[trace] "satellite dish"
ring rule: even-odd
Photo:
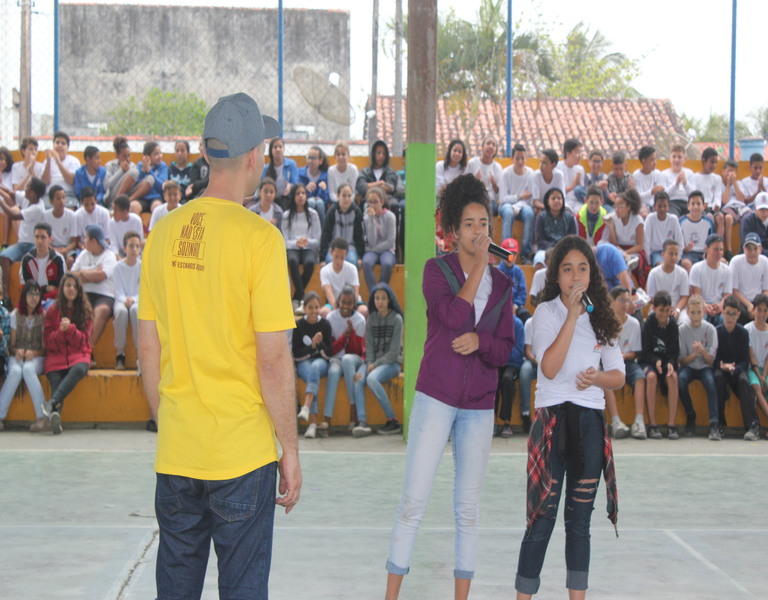
[[[328,77],[308,68],[299,66],[293,70],[293,78],[298,87],[302,97],[315,111],[325,118],[335,123],[345,126],[350,126],[354,118],[354,112],[350,104],[348,96],[330,81],[334,74],[337,81],[338,74],[331,73]]]

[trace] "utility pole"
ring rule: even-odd
[[[377,75],[378,53],[378,33],[379,11],[379,0],[373,0],[372,39],[372,73],[371,98],[366,117],[368,120],[368,135],[369,147],[377,138],[377,117],[376,113],[377,107]]]
[[[395,82],[393,135],[392,152],[394,156],[401,156],[403,147],[402,142],[402,57],[403,20],[402,0],[396,0],[395,31]]]
[[[19,139],[31,135],[31,16],[32,0],[20,0],[21,14],[21,41],[20,64],[20,93],[19,116]]]

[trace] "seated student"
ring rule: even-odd
[[[9,406],[22,379],[29,391],[36,417],[36,421],[30,427],[31,432],[46,431],[49,427],[48,420],[43,413],[44,393],[39,377],[43,374],[44,364],[43,326],[44,316],[41,300],[41,289],[35,280],[27,280],[21,292],[18,306],[10,315],[10,337],[8,347],[7,374],[0,393],[0,430],[4,429],[2,421],[6,418]]]
[[[718,409],[721,437],[727,424],[725,417],[725,403],[730,398],[730,389],[736,394],[740,404],[745,432],[743,440],[756,441],[760,436],[759,421],[755,406],[755,398],[749,381],[750,355],[749,335],[745,328],[737,323],[740,313],[738,300],[732,295],[724,299],[723,316],[723,323],[717,327],[718,345],[714,363],[715,375],[719,404]]]
[[[330,256],[331,260],[321,268],[320,273],[321,284],[325,297],[326,303],[320,310],[320,315],[326,318],[337,304],[337,299],[342,289],[346,286],[350,286],[354,289],[357,305],[357,310],[366,318],[368,314],[367,307],[360,299],[359,290],[359,280],[358,269],[346,260],[349,245],[344,238],[335,238],[331,244]]]
[[[481,146],[481,152],[480,156],[473,157],[469,162],[467,166],[466,172],[473,174],[485,184],[494,217],[499,214],[500,195],[503,171],[501,166],[495,159],[498,149],[498,143],[495,137],[491,136],[486,136],[483,140]],[[514,160],[514,148],[513,150],[513,162]],[[532,169],[528,168],[532,175]]]
[[[675,145],[671,148],[670,155],[670,167],[662,172],[664,179],[665,190],[669,197],[669,212],[679,218],[687,214],[688,210],[688,201],[690,193],[694,190],[691,180],[694,172],[683,165],[687,154],[683,145]]]
[[[646,217],[644,225],[644,247],[645,253],[649,260],[651,268],[657,266],[662,260],[661,253],[664,242],[668,240],[674,240],[683,245],[683,236],[678,217],[669,213],[669,196],[665,190],[655,193],[654,200],[654,210]]]
[[[644,218],[649,213],[653,206],[654,197],[656,193],[665,189],[665,179],[660,172],[656,168],[656,149],[651,146],[644,146],[639,150],[638,157],[641,163],[641,167],[632,174],[635,189],[640,197],[641,204],[639,214]]]
[[[495,412],[502,425],[494,425],[494,435],[506,438],[513,437],[513,430],[511,425],[512,413],[516,387],[515,383],[519,378],[520,370],[523,363],[525,343],[525,326],[518,316],[514,316],[514,338],[515,342],[506,365],[499,368],[499,382],[495,400]],[[522,397],[521,399],[521,411],[522,409]],[[530,410],[530,404],[527,409]]]
[[[387,423],[376,432],[384,435],[400,433],[403,428],[397,419],[383,384],[400,374],[403,358],[403,315],[394,293],[386,283],[378,283],[371,292],[368,305],[369,316],[366,323],[365,342],[365,361],[358,368],[353,380],[357,383],[354,387],[355,393],[360,393],[359,382],[363,380],[374,395],[385,414]],[[365,409],[365,394],[355,400],[358,422],[352,431],[353,436],[361,437],[369,434],[371,428],[367,425]]]
[[[547,268],[553,252],[553,247],[549,247],[543,254],[538,251],[534,260],[534,272],[529,293],[529,299],[533,307],[537,306],[539,293],[544,289]]]
[[[205,156],[201,154],[199,158],[193,163],[190,172],[190,183],[185,190],[183,203],[184,203],[201,195],[208,185],[210,167]],[[203,143],[201,138],[200,146],[202,149]]]
[[[572,213],[564,204],[562,190],[553,187],[544,194],[543,204],[544,210],[536,216],[535,227],[535,240],[538,247],[537,255],[533,258],[535,263],[539,254],[543,255],[544,251],[553,246],[563,237],[567,235],[576,234],[576,224]]]
[[[298,177],[299,181],[304,185],[307,192],[307,202],[308,206],[315,209],[319,216],[321,227],[324,222],[327,204],[329,200],[329,193],[327,176],[328,166],[328,158],[319,146],[312,146],[309,150],[307,156],[307,165],[299,169]]]
[[[144,226],[140,216],[131,211],[131,202],[127,195],[121,195],[113,200],[113,215],[109,222],[105,233],[110,251],[114,253],[116,257],[124,257],[125,255],[123,244],[124,237],[127,232],[132,231],[140,234],[143,241]]]
[[[630,433],[635,439],[646,439],[646,431],[644,421],[645,383],[645,373],[636,360],[642,350],[640,322],[628,312],[632,309],[631,290],[622,286],[611,287],[612,305],[615,314],[621,325],[621,329],[619,333],[619,343],[625,365],[626,384],[632,387],[636,416],[631,428],[622,422],[619,415],[614,390],[603,390],[606,404],[612,419],[610,429],[611,434],[614,438],[623,439]]]
[[[304,434],[304,438],[315,438],[319,429],[321,434],[328,435],[335,404],[335,397],[326,397],[324,405],[324,421],[317,425],[318,395],[320,380],[327,375],[331,353],[332,335],[329,322],[320,315],[320,298],[316,292],[307,292],[303,300],[305,315],[297,321],[292,337],[292,351],[298,377],[306,382],[304,402],[297,418],[309,424]]]
[[[723,300],[732,293],[732,272],[729,266],[722,262],[724,251],[723,238],[716,234],[711,234],[706,241],[705,260],[694,265],[690,273],[690,294],[701,294],[705,302],[705,316],[706,320],[716,326],[722,323]]]
[[[622,249],[629,269],[634,274],[639,287],[644,288],[646,284],[649,267],[644,248],[644,218],[640,215],[641,207],[640,197],[634,189],[630,189],[617,197],[614,204],[615,211],[610,216],[606,216],[608,227],[608,241]]]
[[[683,251],[681,265],[689,274],[693,264],[703,260],[706,239],[715,232],[714,223],[710,217],[704,214],[704,200],[702,192],[695,190],[689,194],[688,203],[688,214],[680,218],[680,226],[683,238]]]
[[[104,181],[104,186],[105,192],[103,198],[99,203],[107,207],[111,207],[112,202],[119,194],[119,190],[122,188],[128,191],[134,186],[138,172],[131,160],[131,152],[130,147],[126,138],[122,136],[116,136],[113,141],[113,147],[115,152],[116,158],[106,164],[106,173]]]
[[[768,403],[765,398],[768,391],[768,384],[766,384],[766,376],[768,372],[768,294],[758,294],[753,300],[755,319],[745,327],[749,335],[750,345],[750,361],[751,367],[748,373],[748,378],[756,398],[757,403],[764,415],[768,418]]]
[[[557,189],[562,195],[565,188],[565,181],[562,172],[556,169],[559,160],[557,152],[553,149],[548,149],[541,152],[539,169],[533,173],[531,186],[533,207],[537,212],[537,217],[540,212],[545,210],[544,196],[552,189]],[[565,203],[563,199],[564,207]]]
[[[739,222],[744,215],[749,214],[750,210],[746,205],[744,196],[737,179],[738,163],[734,160],[730,159],[725,161],[721,177],[723,185],[723,190],[720,213],[722,214],[724,222],[724,237],[727,249],[726,258],[729,261],[732,256],[732,225]]]
[[[672,315],[678,323],[685,319],[684,312],[689,296],[689,276],[685,269],[678,265],[679,245],[676,240],[668,240],[663,243],[661,257],[663,261],[649,272],[646,291],[649,297],[654,297],[658,291],[667,291],[670,295],[673,308]]]
[[[151,231],[160,219],[179,206],[182,198],[182,193],[180,184],[172,178],[163,183],[163,195],[164,203],[157,206],[153,209],[147,231]],[[128,215],[129,220],[133,214]]]
[[[437,197],[441,196],[446,186],[459,176],[466,172],[468,159],[464,142],[460,139],[452,139],[449,144],[444,159],[436,162],[436,183]]]
[[[761,192],[768,191],[768,177],[763,176],[764,159],[761,153],[754,153],[750,156],[749,163],[750,175],[739,181],[739,185],[744,195],[744,201],[747,206],[752,206],[757,196]]]
[[[48,187],[59,185],[65,190],[67,207],[76,207],[80,205],[74,189],[74,180],[76,171],[80,168],[80,161],[75,157],[68,154],[70,140],[69,135],[62,131],[54,132],[53,148],[46,150],[43,173],[41,178]]]
[[[4,290],[10,290],[10,272],[11,264],[19,261],[34,248],[34,226],[38,223],[45,221],[45,208],[41,200],[45,193],[45,183],[40,179],[34,177],[28,180],[24,193],[27,205],[23,209],[16,205],[10,205],[4,197],[0,197],[0,208],[8,217],[12,221],[21,221],[18,233],[18,242],[4,249],[0,254],[0,268],[2,272],[2,282]]]
[[[530,411],[531,403],[531,390],[533,381],[537,376],[538,363],[532,349],[533,331],[533,320],[532,318],[525,321],[523,337],[525,341],[524,345],[523,358],[518,377],[520,394],[520,406],[523,431],[526,435],[530,433],[531,423]],[[515,343],[517,345],[517,334],[516,332]]]
[[[130,186],[130,181],[127,177],[118,190],[118,196],[128,194],[130,201],[130,211],[138,215],[144,212],[151,213],[154,208],[162,203],[162,185],[168,178],[168,168],[163,159],[162,150],[157,142],[146,142],[143,149],[142,161],[135,172],[135,185]]]
[[[563,160],[558,163],[556,167],[563,175],[564,181],[565,203],[575,215],[579,210],[584,201],[586,194],[584,183],[586,174],[584,168],[579,164],[581,159],[583,147],[582,143],[576,138],[570,138],[565,140],[563,147]]]
[[[51,247],[65,258],[70,269],[74,261],[78,243],[77,222],[74,212],[66,208],[66,197],[65,192],[59,185],[51,185],[48,194],[52,208],[45,211],[44,220],[51,228]]]
[[[382,140],[378,140],[371,146],[370,159],[370,165],[361,169],[356,185],[356,193],[362,201],[366,199],[368,190],[374,187],[380,187],[386,197],[386,206],[391,210],[401,210],[405,205],[398,200],[401,193],[399,176],[389,165],[390,156],[386,143]]]
[[[395,262],[396,222],[395,215],[385,208],[385,196],[383,190],[376,188],[370,188],[366,197],[367,209],[364,218],[364,227],[366,235],[366,250],[362,258],[362,266],[365,279],[368,290],[372,290],[376,282],[373,269],[376,264],[381,265],[379,282],[389,283]]]
[[[502,171],[500,180],[499,203],[498,212],[502,219],[502,239],[512,238],[512,228],[514,219],[522,221],[523,225],[523,260],[527,260],[531,257],[535,214],[531,204],[533,196],[533,170],[525,164],[526,158],[526,150],[523,145],[518,144],[513,147],[512,163]]]
[[[331,241],[337,238],[344,238],[348,244],[346,260],[354,266],[359,268],[362,264],[362,259],[365,249],[363,230],[363,214],[354,202],[354,189],[348,184],[342,184],[337,191],[337,197],[338,201],[331,206],[327,214],[323,226],[320,244],[320,260],[324,263],[330,262],[330,247]]]
[[[586,174],[584,181],[584,188],[587,189],[591,186],[595,186],[601,191],[601,203],[608,213],[613,211],[612,202],[609,202],[608,185],[608,175],[603,172],[604,155],[601,150],[593,149],[589,155],[590,172]]]
[[[43,413],[49,420],[50,427],[54,435],[62,433],[61,414],[65,398],[88,372],[92,356],[91,333],[93,317],[91,306],[78,277],[72,273],[68,273],[63,276],[56,302],[46,312],[44,322],[45,363],[44,369],[50,383],[51,391],[50,401],[43,404]]]
[[[497,268],[511,279],[512,285],[510,296],[513,304],[513,312],[524,324],[531,316],[525,305],[527,296],[526,289],[526,281],[525,276],[521,268],[515,264],[518,253],[518,245],[516,240],[512,238],[507,238],[502,242],[501,247],[510,252],[509,259],[500,261]]]
[[[116,351],[116,370],[123,370],[127,367],[125,354],[127,331],[130,322],[134,347],[138,352],[138,320],[139,286],[141,267],[140,255],[142,246],[141,236],[137,232],[129,231],[124,236],[123,245],[125,249],[125,259],[118,262],[114,267],[111,277],[114,288],[114,296],[113,311],[114,343]]]
[[[740,229],[742,244],[749,233],[755,233],[760,237],[762,248],[762,254],[768,256],[768,226],[765,225],[768,220],[768,192],[760,192],[757,196],[754,205],[754,212],[743,218],[741,222]]]
[[[12,191],[17,192],[23,192],[29,182],[32,178],[41,178],[44,170],[43,162],[37,162],[38,148],[38,142],[36,138],[30,137],[23,137],[21,143],[20,148],[22,159],[12,164],[10,182]]]
[[[13,187],[11,183],[12,175],[11,173],[14,162],[10,150],[3,146],[0,149],[0,190],[11,192],[13,192]]]
[[[183,190],[186,190],[192,182],[191,175],[192,165],[189,161],[190,146],[188,140],[177,140],[174,146],[176,160],[171,162],[168,179],[177,182],[183,195]]]
[[[107,322],[112,315],[115,292],[112,274],[117,262],[114,254],[108,250],[103,230],[99,226],[94,224],[86,227],[85,244],[85,250],[79,254],[71,270],[81,283],[92,308],[93,317],[91,346],[95,346],[102,334]],[[92,358],[90,366],[95,367],[95,362]]]
[[[43,296],[40,300],[42,308],[46,309],[56,298],[58,294],[58,288],[66,269],[65,259],[50,247],[51,235],[51,228],[48,223],[42,222],[35,225],[34,232],[35,248],[22,257],[20,272],[21,281],[34,281],[40,286]]]
[[[741,314],[739,322],[744,325],[755,318],[754,308],[752,300],[759,294],[768,294],[768,259],[762,253],[762,247],[758,234],[750,233],[744,241],[744,253],[734,256],[729,265],[732,273],[733,295],[739,300],[741,307]]]
[[[281,230],[285,239],[290,275],[294,288],[293,301],[294,309],[301,311],[305,289],[311,279],[317,259],[317,250],[319,246],[321,227],[318,216],[316,211],[307,205],[307,194],[303,184],[297,182],[291,188],[287,210],[284,212],[281,224]],[[300,263],[302,267],[302,273],[298,272]]]
[[[265,165],[262,173],[262,177],[269,177],[275,181],[277,189],[277,202],[282,209],[286,209],[288,205],[288,199],[293,185],[299,182],[297,163],[292,159],[285,156],[285,145],[282,138],[273,138],[270,142],[268,148],[269,162]]]
[[[694,294],[688,300],[688,321],[679,326],[680,362],[679,383],[680,399],[686,414],[685,434],[691,436],[695,434],[696,414],[690,397],[689,386],[694,380],[700,380],[706,392],[709,417],[709,439],[713,441],[721,440],[719,429],[718,398],[712,366],[718,346],[718,337],[714,326],[704,320],[704,300],[700,295]]]
[[[331,203],[335,204],[339,202],[339,197],[338,192],[342,184],[348,185],[351,190],[354,190],[359,174],[357,166],[353,163],[349,161],[350,151],[349,146],[344,142],[339,142],[335,145],[334,152],[335,164],[329,167],[328,172],[328,183],[329,199]]]
[[[679,335],[677,323],[672,315],[671,299],[668,293],[662,290],[655,295],[652,301],[654,312],[648,315],[642,333],[642,356],[641,360],[646,376],[646,397],[649,421],[647,436],[652,439],[662,439],[656,421],[656,397],[657,383],[661,388],[662,394],[667,396],[669,409],[668,420],[668,436],[672,441],[680,438],[675,422],[678,396],[678,379]]]
[[[607,189],[608,195],[608,203],[612,208],[615,203],[617,196],[634,187],[634,182],[631,176],[626,169],[626,153],[619,151],[612,154],[612,170],[608,177],[608,185]]]
[[[699,190],[704,194],[705,213],[711,213],[715,224],[716,232],[725,239],[725,229],[731,227],[733,223],[731,215],[725,215],[721,212],[723,192],[723,181],[721,175],[715,173],[718,162],[718,151],[710,147],[703,150],[701,158],[702,167],[700,172],[693,175],[692,182],[694,189]]]
[[[250,210],[261,216],[279,229],[281,228],[282,220],[283,210],[275,201],[277,197],[277,188],[274,180],[268,177],[261,178],[258,190],[258,197],[254,201],[247,205]]]
[[[91,224],[98,224],[104,231],[108,230],[110,219],[110,213],[105,207],[98,204],[93,188],[87,187],[83,189],[81,205],[75,212],[78,241],[78,248],[82,250],[85,237],[85,228]]]
[[[327,316],[332,331],[332,346],[326,385],[326,403],[330,401],[335,402],[339,379],[344,376],[350,403],[350,421],[348,429],[351,433],[355,427],[360,425],[356,417],[358,409],[365,413],[364,407],[357,407],[354,402],[365,396],[361,393],[365,382],[360,379],[355,381],[355,374],[364,361],[365,353],[365,338],[366,320],[359,312],[355,311],[355,294],[352,286],[345,286],[337,299],[337,308]],[[369,433],[364,430],[358,430],[358,435]]]
[[[76,170],[74,177],[74,192],[79,202],[82,202],[82,192],[86,187],[90,187],[94,190],[98,204],[103,204],[105,191],[106,168],[101,165],[101,157],[100,152],[97,147],[90,145],[85,148],[84,153],[85,164]]]
[[[606,225],[604,219],[607,214],[606,210],[602,205],[602,193],[598,187],[592,186],[587,191],[586,200],[580,207],[576,216],[578,235],[587,241],[590,246],[596,246],[603,236]]]

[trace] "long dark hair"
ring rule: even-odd
[[[29,316],[29,309],[27,303],[26,297],[29,292],[36,291],[40,294],[40,299],[32,314],[43,314],[42,299],[42,291],[40,285],[34,280],[29,279],[25,282],[21,292],[17,308],[20,314],[24,316]]]
[[[89,322],[92,322],[93,316],[92,308],[89,299],[85,294],[80,280],[73,273],[66,273],[62,278],[59,287],[57,297],[57,302],[61,314],[67,316],[70,320],[81,332],[85,331]],[[74,281],[77,291],[77,295],[72,304],[73,304],[70,310],[68,301],[64,294],[64,284],[69,280]]]
[[[454,139],[450,142],[445,155],[444,162],[444,168],[447,169],[450,167],[450,157],[452,150],[456,145],[460,145],[462,149],[462,158],[459,163],[462,171],[466,170],[467,160],[467,154],[466,147],[463,141],[457,138],[458,139]]]
[[[402,317],[403,313],[398,301],[394,293],[394,292],[388,284],[384,282],[380,282],[371,289],[368,303],[369,315],[378,312],[375,305],[374,297],[375,291],[382,290],[386,292],[388,296],[388,302],[389,310],[398,314]]]
[[[547,268],[544,287],[541,293],[541,302],[552,300],[558,297],[562,293],[558,283],[559,266],[570,251],[575,250],[583,254],[589,263],[590,271],[590,278],[587,292],[594,306],[593,312],[589,314],[589,319],[598,342],[604,345],[616,339],[620,333],[621,326],[613,311],[603,275],[597,263],[595,255],[588,243],[582,238],[576,235],[567,235],[560,239],[554,247],[553,253]]]
[[[298,190],[303,189],[306,194],[306,189],[304,185],[300,183],[296,183],[291,188],[289,195],[289,200],[287,208],[289,212],[288,217],[288,228],[291,229],[293,218],[297,215],[296,206],[296,202],[295,198]],[[311,215],[309,203],[306,203],[303,211],[307,220],[308,226],[311,227],[312,218]]]
[[[5,158],[6,165],[3,173],[12,171],[11,170],[14,162],[11,154],[8,148],[4,147],[0,147],[0,152]]]
[[[277,174],[274,163],[273,149],[275,144],[278,142],[284,143],[283,139],[279,137],[270,139],[268,149],[268,153],[270,160],[267,170],[267,176],[273,179],[273,180],[277,180]]]
[[[558,188],[555,187],[548,189],[543,198],[543,202],[544,206],[546,212],[552,215],[552,211],[549,204],[549,200],[552,193],[556,192],[560,193],[561,198],[563,203],[561,210],[558,216],[564,214],[566,209],[565,200],[565,194]]]

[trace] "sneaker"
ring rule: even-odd
[[[725,425],[722,425],[722,424],[718,426],[718,430],[722,439],[726,438],[725,433]]]
[[[610,424],[612,438],[619,439],[623,439],[627,437],[630,433],[630,428],[624,423],[620,421]]]
[[[302,316],[305,314],[304,308],[303,301],[299,301],[298,304],[294,310],[295,315]]]
[[[63,430],[61,423],[61,416],[57,411],[53,410],[50,415],[50,425],[52,433],[55,435],[61,434]]]
[[[323,422],[317,425],[317,433],[319,437],[327,438],[330,434],[330,427],[328,422]]]
[[[30,425],[30,432],[36,433],[39,432],[50,431],[51,427],[49,421],[47,417],[42,417]]]
[[[758,423],[753,423],[749,429],[744,435],[743,439],[746,441],[755,441],[759,440],[760,436],[759,425]]]
[[[145,429],[150,432],[157,433],[158,429],[156,421],[153,419],[149,419],[146,424]]]
[[[639,262],[639,256],[637,255],[632,255],[627,261],[627,269],[628,271],[632,271],[638,266]]]
[[[647,438],[646,429],[644,423],[640,422],[634,422],[631,426],[631,437],[638,439],[643,440]]]
[[[91,357],[90,368],[94,370],[97,366],[97,364],[95,360],[94,354],[92,352]]]
[[[317,425],[314,423],[310,423],[306,430],[304,434],[304,437],[309,439],[313,439],[316,437],[317,429]]]
[[[499,437],[501,433],[502,427],[502,425],[498,424],[494,424],[493,435],[495,437]]]
[[[118,370],[125,370],[126,366],[125,365],[125,355],[121,354],[118,354],[116,358],[116,364],[115,369]]]
[[[293,299],[292,302],[292,307],[294,311],[294,312],[298,309],[300,301],[296,299]]]
[[[392,419],[387,421],[387,423],[382,428],[378,429],[377,433],[384,435],[396,434],[402,432],[402,427],[400,423],[396,419]]]
[[[309,410],[310,410],[308,406],[302,406],[298,414],[298,418],[299,420],[304,422],[308,422],[309,416]]]
[[[658,428],[658,426],[654,425],[649,425],[648,430],[648,438],[657,440],[662,439],[662,436]]]
[[[505,424],[502,428],[502,430],[500,436],[503,438],[509,438],[513,437],[514,434],[511,425],[507,424]]]
[[[357,422],[354,421],[350,421],[350,422],[347,429],[348,433],[352,433],[352,432],[357,425]]]
[[[676,426],[668,426],[668,439],[671,440],[679,440],[680,436],[678,430]]]
[[[522,415],[522,424],[523,430],[525,434],[529,434],[530,432],[531,424],[531,420],[530,415]]]
[[[696,414],[692,413],[686,417],[685,435],[690,437],[695,435],[696,418]]]
[[[365,421],[359,421],[357,425],[353,429],[351,434],[355,437],[364,437],[372,434],[373,430],[369,427]]]
[[[721,441],[722,439],[719,429],[716,425],[711,425],[709,431],[708,439],[711,441]]]

